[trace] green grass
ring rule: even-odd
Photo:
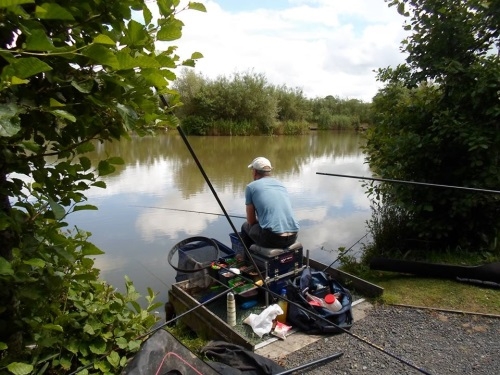
[[[500,288],[495,288],[452,280],[428,278],[391,272],[369,270],[358,267],[349,267],[345,271],[371,282],[384,288],[384,294],[373,302],[389,304],[398,304],[469,312],[500,315]]]

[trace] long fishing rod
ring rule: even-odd
[[[150,206],[136,205],[131,205],[131,207],[149,208],[153,209],[157,209],[175,211],[193,213],[203,214],[219,216],[225,216],[224,214],[220,214],[211,212],[197,211],[192,210],[180,209],[161,207]],[[246,219],[246,217],[242,216],[233,215],[229,215],[229,217],[237,218]]]
[[[211,191],[219,205],[225,216],[228,222],[241,243],[247,256],[251,261],[253,266],[261,280],[263,281],[267,289],[267,284],[266,280],[263,276],[245,243],[241,237],[239,232],[236,228],[225,208],[219,198],[211,182],[205,172],[202,166],[190,144],[180,125],[178,125],[177,129],[193,158],[204,178]]]
[[[385,182],[407,184],[425,186],[433,187],[448,188],[461,190],[478,192],[485,193],[500,194],[500,191],[496,190],[492,190],[486,189],[465,187],[449,185],[437,184],[411,181],[392,179],[376,178],[372,177],[358,176],[339,174],[319,172],[316,172],[316,174],[329,176],[351,178],[361,180],[368,180],[381,182]]]

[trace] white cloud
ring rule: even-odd
[[[243,11],[221,7],[216,0],[206,0],[207,13],[188,10],[179,14],[179,18],[184,22],[183,37],[176,42],[181,59],[188,58],[192,52],[199,51],[205,56],[197,64],[196,71],[210,78],[215,78],[220,75],[229,76],[236,72],[252,71],[265,74],[270,83],[301,88],[308,97],[338,96],[342,98],[357,98],[368,102],[375,95],[379,86],[376,81],[374,70],[389,66],[395,66],[403,61],[404,57],[399,51],[400,43],[404,36],[402,25],[404,20],[393,8],[389,8],[384,0],[327,1],[290,1],[286,9],[259,8]],[[159,44],[159,48],[165,48],[166,44]]]

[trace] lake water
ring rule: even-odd
[[[230,247],[229,233],[233,231],[215,196],[219,199],[236,228],[240,228],[245,214],[244,189],[251,180],[251,173],[246,167],[256,156],[264,156],[270,159],[274,168],[274,176],[282,181],[289,190],[293,207],[301,227],[299,239],[311,257],[328,264],[337,258],[339,247],[349,248],[367,233],[366,223],[371,213],[362,180],[318,175],[317,172],[362,176],[371,176],[362,151],[362,136],[352,132],[314,132],[305,136],[258,137],[187,137],[189,143],[215,191],[214,195],[183,140],[175,130],[154,137],[134,138],[119,142],[99,144],[90,159],[97,160],[108,155],[122,157],[126,162],[113,174],[105,177],[107,189],[92,189],[87,195],[89,203],[99,207],[99,211],[81,211],[70,215],[68,222],[92,233],[91,241],[106,253],[96,257],[96,265],[101,271],[101,277],[122,291],[124,287],[124,275],[130,276],[140,294],[145,295],[147,286],[159,293],[158,300],[165,303],[170,285],[175,282],[175,272],[167,261],[168,252],[179,242],[189,237],[200,236],[214,238]],[[361,244],[370,238],[366,237],[353,247],[349,254],[359,256]]]

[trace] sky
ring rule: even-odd
[[[382,86],[376,79],[375,70],[389,66],[395,67],[404,61],[404,55],[400,52],[401,42],[405,36],[403,28],[404,18],[382,0],[198,0],[206,6],[207,13],[190,10],[181,12],[177,17],[185,23],[182,38],[173,44],[178,46],[177,52],[182,59],[190,58],[192,52],[200,52],[205,57],[197,62],[195,71],[212,80],[220,76],[230,77],[236,73],[249,73],[263,74],[271,85],[284,85],[289,88],[300,89],[308,99],[330,95],[344,99],[356,99],[369,102]],[[160,45],[158,49],[164,49],[169,44]]]

